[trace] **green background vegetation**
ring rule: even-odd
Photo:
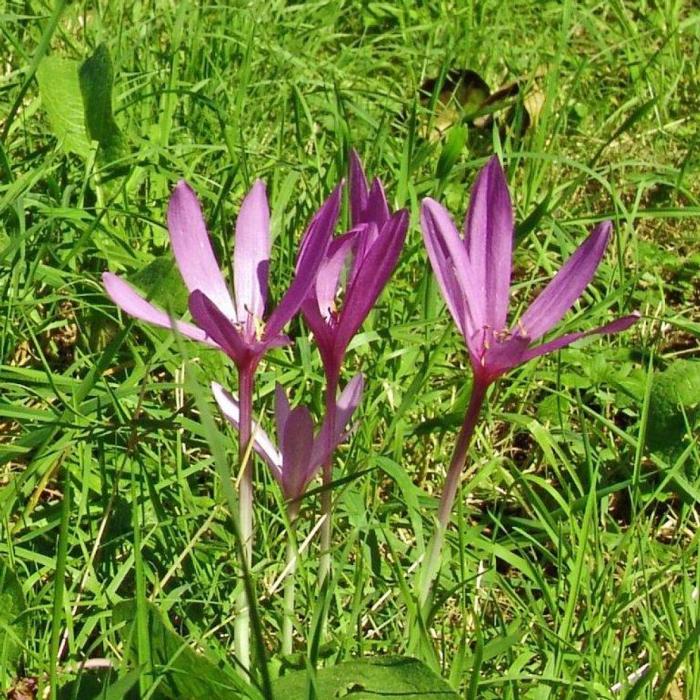
[[[360,368],[369,378],[357,430],[340,455],[334,583],[324,598],[316,592],[317,551],[312,543],[298,574],[300,664],[324,603],[329,608],[328,643],[316,652],[329,662],[405,650],[410,569],[429,537],[442,477],[470,390],[470,371],[462,344],[431,280],[416,218],[421,196],[439,197],[460,220],[476,170],[496,150],[507,166],[518,222],[513,309],[531,298],[598,220],[613,218],[616,235],[592,285],[562,326],[578,330],[638,308],[645,318],[621,337],[590,340],[513,372],[498,384],[478,431],[446,551],[428,661],[466,698],[700,698],[698,520],[700,457],[691,437],[697,416],[700,240],[699,197],[700,19],[691,2],[276,2],[43,2],[0,3],[0,551],[0,687],[11,688],[19,677],[66,686],[80,676],[83,689],[65,697],[87,697],[83,659],[110,659],[125,687],[138,681],[142,696],[160,691],[131,662],[148,654],[142,645],[131,655],[111,611],[127,598],[149,599],[195,649],[206,647],[213,664],[230,657],[236,566],[230,528],[212,456],[212,435],[194,395],[218,417],[205,390],[210,379],[234,386],[232,367],[217,355],[120,315],[99,284],[102,270],[118,271],[160,303],[184,312],[187,300],[169,251],[164,223],[168,196],[177,179],[186,178],[199,195],[221,263],[230,260],[233,224],[241,198],[256,176],[266,180],[273,213],[272,297],[286,289],[304,224],[346,170],[348,148],[357,147],[369,172],[383,178],[394,206],[409,206],[413,218],[399,270],[352,347],[346,376]],[[278,488],[260,465],[257,480],[256,577],[266,644],[274,656],[282,615],[281,594],[268,591],[284,566],[285,527]],[[300,320],[292,323],[295,347],[270,354],[260,373],[256,405],[268,418],[275,379],[321,412],[322,374],[317,354]],[[438,85],[465,68],[477,72],[492,91],[517,82],[475,122],[479,92],[442,106]],[[314,526],[318,496],[311,496],[302,513],[301,537]],[[233,459],[236,435],[219,421],[222,443]],[[149,613],[142,604],[137,617],[144,630]]]

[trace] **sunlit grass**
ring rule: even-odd
[[[695,645],[672,667],[698,623],[700,454],[681,431],[675,449],[650,451],[647,442],[655,423],[653,378],[679,358],[697,362],[700,213],[696,124],[700,24],[689,3],[492,3],[266,3],[74,3],[64,9],[48,42],[50,53],[82,60],[104,41],[115,63],[115,117],[124,138],[123,175],[105,182],[98,160],[65,153],[50,130],[33,76],[53,9],[34,1],[3,8],[0,172],[0,556],[18,573],[29,607],[21,675],[48,678],[54,654],[59,683],[73,679],[83,659],[107,659],[126,676],[126,649],[110,618],[115,605],[140,593],[156,604],[189,642],[231,662],[234,601],[242,583],[212,443],[216,438],[195,402],[208,401],[225,452],[233,465],[237,439],[208,398],[190,391],[194,377],[236,388],[233,368],[217,355],[120,315],[98,283],[104,269],[121,273],[178,313],[186,306],[167,243],[164,214],[173,183],[185,177],[199,194],[220,261],[229,262],[234,216],[254,177],[267,180],[275,234],[271,283],[274,302],[288,286],[302,228],[346,170],[348,147],[357,147],[369,172],[383,177],[393,206],[408,206],[413,217],[399,269],[349,351],[344,380],[361,368],[367,379],[357,430],[339,456],[333,581],[323,597],[317,591],[318,546],[311,541],[298,565],[296,642],[301,668],[324,603],[329,611],[327,634],[315,655],[319,665],[361,654],[405,653],[413,577],[408,572],[431,536],[443,475],[470,392],[470,366],[429,271],[417,223],[419,199],[437,194],[460,221],[475,172],[495,150],[507,167],[521,237],[515,256],[514,305],[526,305],[597,221],[612,217],[616,235],[592,285],[562,327],[590,327],[637,308],[646,318],[624,336],[592,340],[519,369],[495,386],[472,445],[470,469],[447,540],[431,634],[434,652],[420,651],[466,698],[700,698],[700,656]],[[469,130],[467,145],[442,181],[435,174],[445,140],[428,141],[432,117],[418,91],[425,80],[453,67],[474,69],[494,89],[516,80],[545,97],[537,122],[522,136],[499,113],[496,128]],[[267,651],[277,654],[283,597],[269,591],[284,567],[287,526],[277,485],[260,463],[257,468],[255,577]],[[291,323],[295,347],[273,352],[261,367],[254,405],[270,420],[275,380],[322,415],[323,377],[318,355],[301,321]],[[297,538],[301,543],[317,523],[319,493],[304,501]],[[65,569],[63,600],[56,598],[57,570]],[[650,664],[635,690],[635,672]],[[142,696],[152,683],[143,673]]]

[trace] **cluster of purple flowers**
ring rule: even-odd
[[[168,209],[168,228],[175,259],[189,293],[189,311],[195,324],[171,318],[168,313],[152,305],[117,275],[105,272],[103,279],[108,295],[125,312],[144,321],[173,330],[224,352],[236,365],[239,380],[237,397],[215,382],[212,392],[224,416],[239,432],[239,453],[243,472],[239,488],[240,531],[249,563],[252,551],[252,470],[247,450],[252,447],[268,465],[289,504],[290,521],[296,517],[299,502],[312,478],[323,471],[322,511],[323,515],[321,579],[329,572],[332,454],[343,438],[363,392],[363,376],[355,375],[339,393],[343,361],[349,344],[377,300],[398,263],[410,219],[405,209],[391,212],[382,183],[376,178],[369,184],[356,152],[350,154],[349,195],[350,229],[334,236],[341,208],[343,182],[331,194],[309,223],[299,248],[294,279],[274,310],[266,311],[271,244],[269,208],[264,184],[257,180],[241,205],[237,221],[233,257],[233,295],[229,290],[215,258],[197,198],[185,181],[175,187]],[[635,312],[587,332],[570,333],[537,345],[578,299],[591,280],[604,254],[613,227],[608,220],[596,227],[515,323],[508,323],[514,230],[513,211],[505,175],[497,158],[493,156],[476,177],[462,236],[443,206],[428,197],[423,201],[420,219],[426,250],[446,304],[465,340],[474,374],[472,396],[447,475],[438,515],[438,526],[427,561],[424,591],[429,589],[435,575],[442,535],[449,518],[471,437],[489,385],[509,370],[530,359],[562,348],[590,333],[614,333],[626,329],[640,317]],[[290,343],[283,328],[300,311],[313,334],[326,374],[326,414],[317,431],[307,407],[292,408],[283,389],[278,384],[275,397],[276,445],[252,418],[253,383],[259,362],[269,349]]]
[[[241,205],[237,221],[233,257],[233,296],[228,289],[213,252],[198,200],[185,181],[178,182],[170,200],[167,219],[172,248],[183,280],[189,291],[189,309],[195,324],[172,319],[166,312],[153,306],[118,276],[108,272],[102,276],[107,293],[120,308],[132,316],[168,329],[226,352],[241,374],[253,374],[266,350],[290,343],[282,329],[300,309],[315,338],[331,393],[335,396],[347,347],[375,303],[397,264],[408,226],[407,210],[391,211],[380,179],[368,183],[358,154],[350,152],[350,231],[333,237],[339,216],[343,184],[336,188],[312,219],[300,245],[294,280],[274,310],[266,314],[271,237],[269,208],[264,183],[257,180]],[[591,333],[613,333],[627,329],[639,316],[633,313],[591,331],[574,333],[532,346],[562,318],[591,280],[607,246],[612,227],[610,221],[601,222],[575,252],[515,324],[507,325],[514,227],[513,211],[505,176],[497,157],[493,157],[477,175],[462,238],[442,204],[426,197],[421,208],[421,224],[427,252],[448,309],[467,344],[476,383],[485,386],[522,362],[561,348]],[[358,375],[347,387],[319,434],[313,438],[309,411],[290,410],[281,388],[276,389],[276,406],[279,452],[258,427],[253,446],[270,466],[288,499],[297,499],[343,437],[343,428],[361,399],[362,377]],[[216,383],[213,392],[224,414],[238,428],[240,421],[238,400]]]

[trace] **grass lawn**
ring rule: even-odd
[[[421,694],[383,685],[387,696],[480,699],[531,700],[597,698],[700,699],[700,448],[697,442],[700,351],[700,13],[681,0],[380,2],[331,0],[249,2],[6,0],[0,4],[0,674],[0,689],[11,698],[233,698],[274,696],[278,698],[382,697],[348,671],[329,695],[319,670],[362,657],[412,657],[446,681]],[[291,656],[280,653],[285,614],[282,580],[290,531],[283,495],[262,459],[254,458],[254,550],[250,577],[257,599],[250,696],[243,690],[234,647],[236,601],[244,592],[227,475],[237,475],[238,434],[221,416],[208,387],[212,380],[236,391],[235,365],[222,354],[127,316],[105,294],[101,273],[114,271],[179,318],[189,303],[169,245],[165,211],[175,183],[185,178],[199,197],[218,259],[228,269],[240,203],[258,177],[266,182],[271,209],[270,305],[278,302],[292,279],[299,241],[309,220],[347,171],[350,148],[359,152],[368,175],[381,177],[392,209],[407,207],[411,221],[396,272],[347,351],[341,385],[362,370],[366,384],[353,431],[335,456],[331,575],[319,588],[319,480],[300,504]],[[516,220],[511,317],[515,319],[598,222],[613,220],[612,240],[592,283],[557,328],[561,332],[590,329],[638,309],[642,320],[618,336],[593,336],[513,370],[493,384],[475,433],[446,538],[432,604],[420,614],[415,573],[435,527],[438,499],[472,387],[471,363],[429,265],[418,219],[422,198],[437,198],[461,224],[476,174],[495,152],[506,169]],[[294,344],[269,351],[258,368],[253,410],[273,436],[275,382],[320,419],[324,413],[324,371],[311,332],[298,316],[286,328]],[[345,196],[338,231],[348,229],[351,208]],[[412,684],[410,663],[394,677]]]

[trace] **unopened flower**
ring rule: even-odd
[[[361,399],[363,387],[363,376],[357,373],[337,398],[334,419],[326,415],[319,431],[315,434],[313,420],[308,409],[302,405],[292,409],[281,385],[277,384],[275,395],[275,416],[278,447],[257,424],[253,426],[253,447],[268,465],[279,484],[286,499],[290,501],[298,500],[304,493],[307,486],[346,435],[345,429]],[[215,398],[222,412],[233,426],[238,430],[240,418],[239,404],[237,398],[214,382],[212,387]]]
[[[408,222],[408,212],[404,209],[392,214],[389,209],[381,182],[376,178],[369,187],[357,154],[353,151],[350,158],[350,204],[352,229],[329,242],[315,282],[310,288],[302,307],[302,313],[314,335],[331,387],[337,383],[347,346],[369,313],[394,270],[405,239]]]
[[[554,327],[577,300],[591,280],[604,254],[612,228],[611,222],[605,221],[595,228],[516,322],[509,326],[507,320],[510,288],[514,224],[512,207],[505,176],[497,157],[493,157],[479,173],[474,186],[462,238],[444,207],[428,197],[422,203],[421,222],[426,248],[443,296],[456,324],[466,341],[475,375],[475,382],[484,387],[509,370],[528,360],[564,347],[589,334],[616,333],[626,329],[639,319],[636,312],[589,331],[570,333],[538,345],[532,345]]]
[[[196,325],[172,319],[166,312],[155,307],[114,273],[103,273],[103,282],[110,298],[128,314],[158,326],[175,329],[183,335],[222,350],[230,356],[239,368],[254,369],[262,356],[269,348],[286,344],[288,340],[281,332],[284,326],[296,313],[313,282],[336,223],[340,205],[340,188],[336,189],[314,217],[306,233],[297,264],[297,273],[290,287],[265,322],[264,315],[267,298],[270,249],[270,216],[264,183],[258,179],[243,201],[236,224],[236,232],[233,256],[233,279],[234,295],[230,294],[213,252],[198,200],[189,186],[183,180],[177,185],[170,199],[167,220],[171,243],[179,271],[190,293],[189,307]]]

